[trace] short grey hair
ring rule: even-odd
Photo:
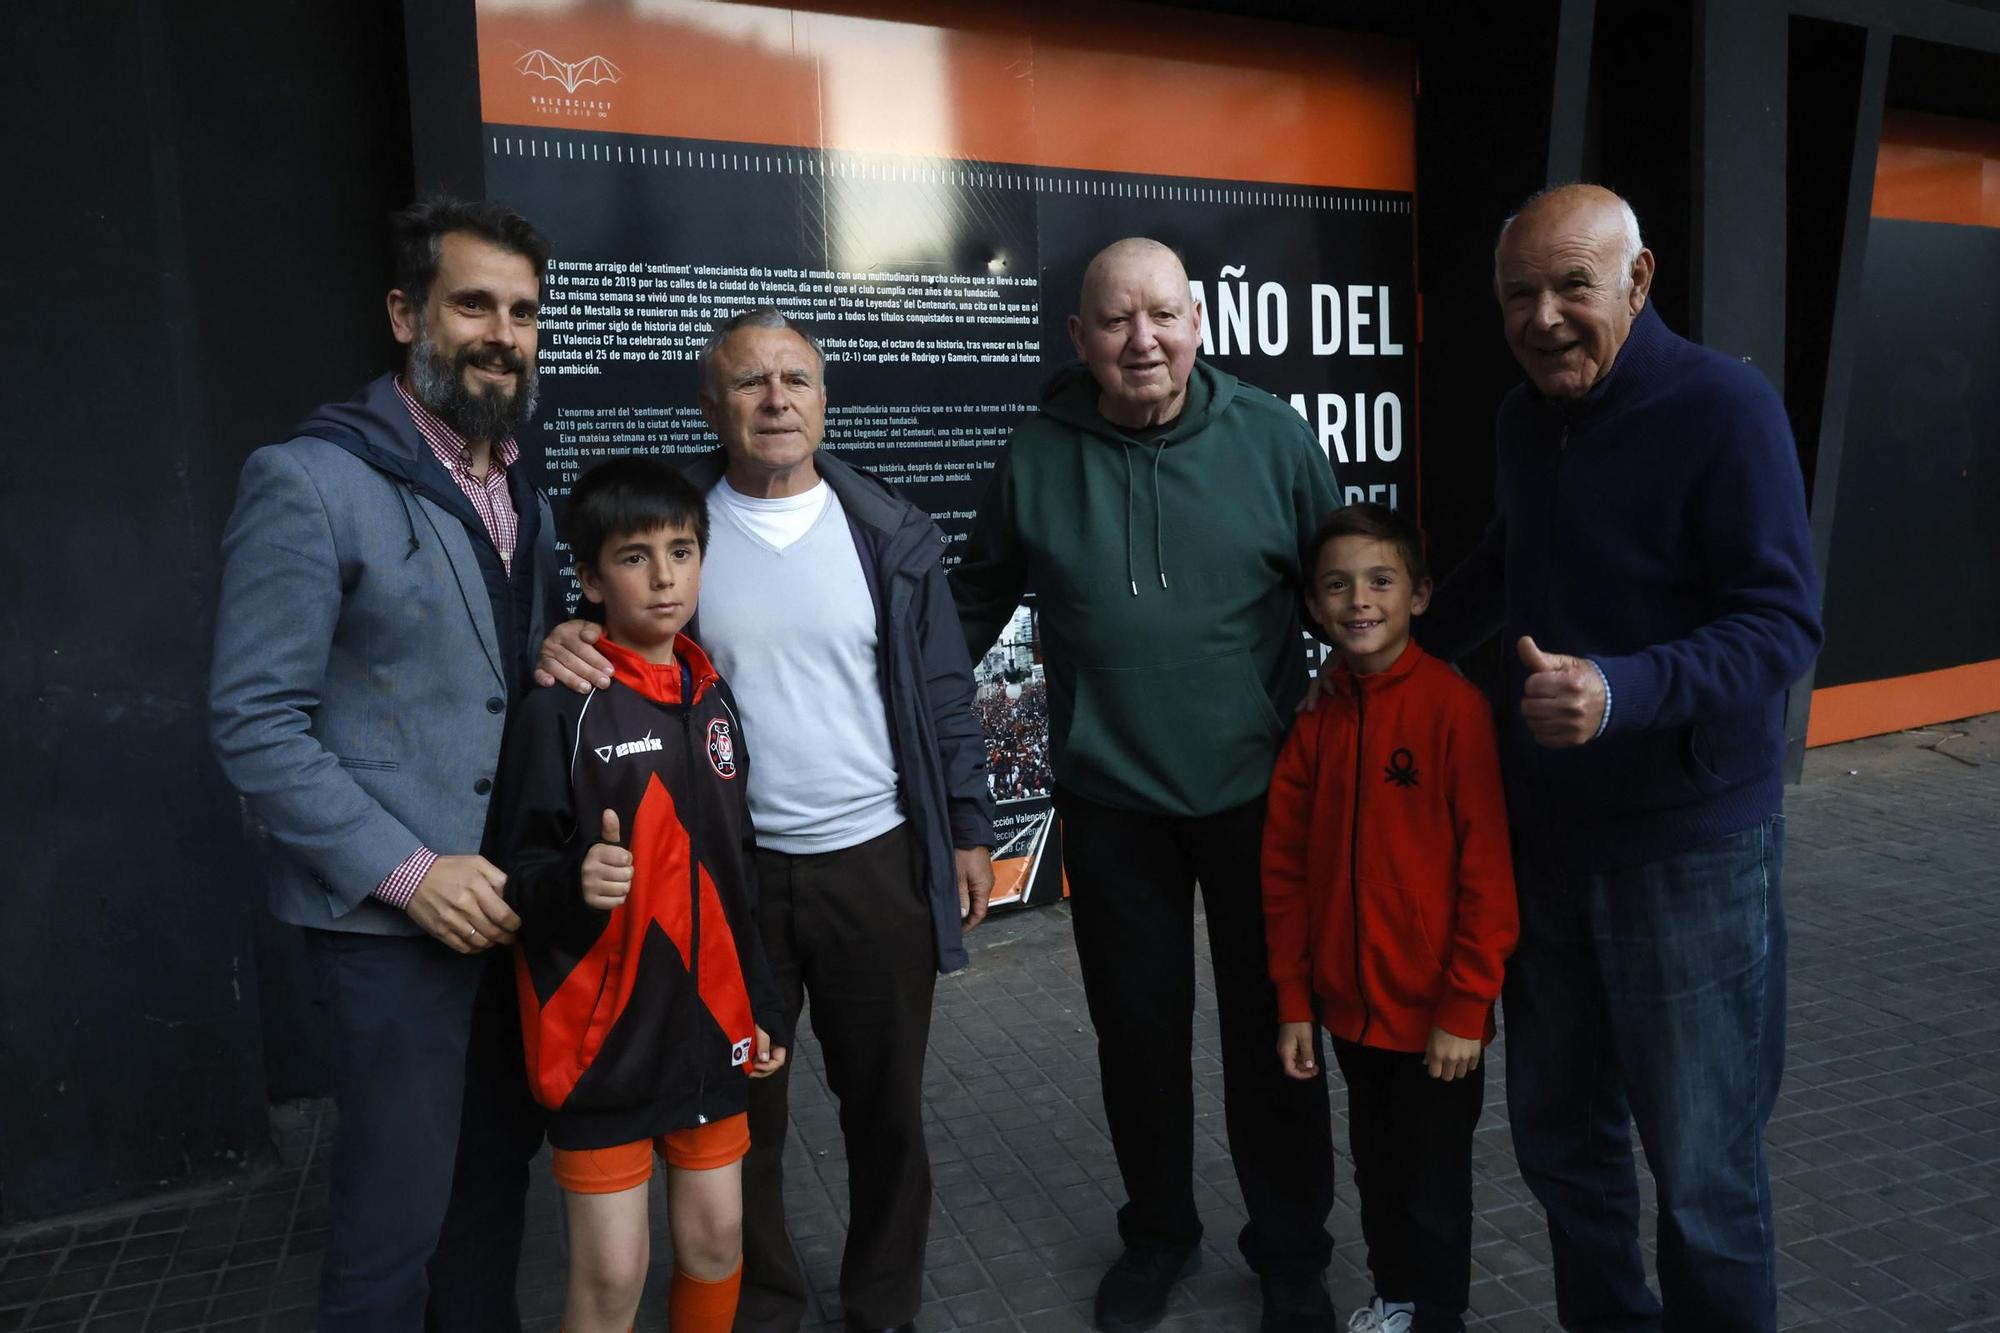
[[[823,387],[825,378],[825,353],[812,332],[801,322],[784,314],[773,306],[765,305],[746,310],[715,323],[699,354],[701,373],[701,393],[706,397],[716,397],[716,356],[722,344],[735,332],[743,328],[786,329],[799,336],[813,353],[819,363]]]
[[[1644,246],[1639,222],[1629,202],[1612,191],[1604,190],[1617,201],[1621,217],[1620,294],[1628,291],[1632,283],[1632,270]],[[1551,196],[1587,182],[1566,182],[1542,189],[1525,199],[1514,212],[1507,216],[1498,230],[1493,249],[1493,276],[1495,291],[1499,286],[1500,251],[1509,230],[1520,215]]]

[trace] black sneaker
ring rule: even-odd
[[[1261,1278],[1263,1309],[1261,1324],[1262,1333],[1338,1333],[1337,1315],[1325,1285],[1322,1273]]]
[[[1180,1276],[1197,1266],[1198,1245],[1180,1247],[1129,1246],[1101,1279],[1096,1296],[1093,1325],[1104,1333],[1141,1333],[1156,1326],[1164,1316],[1169,1292]]]

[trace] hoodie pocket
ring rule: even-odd
[[[1057,759],[1062,780],[1088,797],[1171,812],[1205,811],[1250,800],[1265,789],[1284,729],[1250,654],[1237,652],[1168,665],[1080,669],[1077,674],[1072,719]]]

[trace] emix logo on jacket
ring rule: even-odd
[[[663,746],[660,740],[652,736],[650,732],[639,740],[594,747],[594,751],[602,762],[609,763],[615,758],[622,758],[635,753],[661,752]]]
[[[707,732],[707,755],[712,767],[719,776],[725,779],[733,779],[737,772],[732,735],[728,721],[716,718],[710,722]]]

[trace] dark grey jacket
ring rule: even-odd
[[[975,713],[972,668],[941,563],[945,540],[930,517],[873,474],[846,463],[822,448],[813,459],[845,512],[877,609],[880,650],[878,667],[905,813],[924,851],[939,971],[952,972],[967,965],[959,914],[953,849],[993,846],[992,813],[982,733]],[[684,464],[683,471],[705,494],[724,475],[725,455],[718,449]]]

